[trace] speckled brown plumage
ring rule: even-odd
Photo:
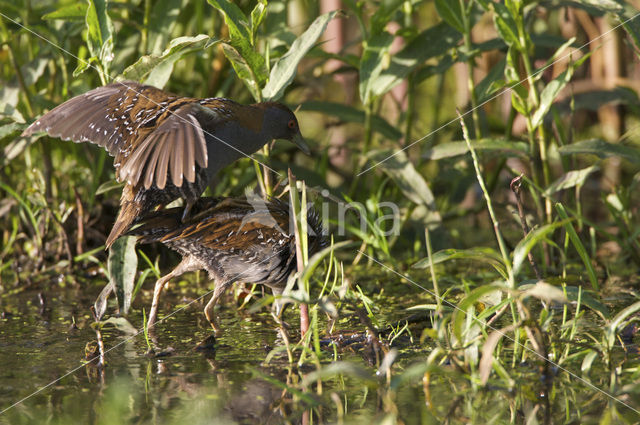
[[[295,238],[290,223],[289,205],[277,200],[265,201],[256,197],[248,200],[243,198],[201,198],[194,204],[191,217],[185,222],[181,222],[182,208],[175,208],[154,212],[140,220],[140,224],[127,233],[139,236],[139,242],[144,243],[160,242],[181,253],[183,261],[170,273],[157,281],[148,324],[152,325],[156,319],[159,295],[170,279],[189,271],[205,269],[215,284],[214,293],[204,312],[214,329],[218,332],[213,315],[213,308],[221,294],[234,282],[239,281],[267,285],[276,295],[281,293],[291,272],[296,268]],[[316,213],[310,209],[307,219],[309,231],[308,244],[309,256],[318,251],[326,242],[322,232],[322,225]]]
[[[106,243],[108,247],[134,223],[136,219],[159,205],[164,205],[179,197],[186,200],[185,218],[195,201],[203,192],[211,178],[222,168],[240,157],[252,154],[269,141],[275,139],[286,139],[302,144],[302,138],[295,115],[284,105],[268,102],[251,105],[242,105],[228,99],[218,98],[199,99],[177,96],[154,87],[126,81],[113,83],[72,98],[44,115],[25,130],[22,136],[29,136],[40,131],[47,132],[50,136],[78,142],[91,142],[103,147],[113,156],[117,180],[126,182],[121,199],[121,210]]]

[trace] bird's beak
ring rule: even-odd
[[[293,138],[291,141],[297,145],[306,155],[311,155],[311,152],[309,147],[306,143],[300,132],[298,132]]]

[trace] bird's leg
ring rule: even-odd
[[[179,276],[187,272],[201,269],[201,263],[191,256],[187,256],[168,274],[157,280],[154,289],[153,299],[147,323],[147,328],[150,329],[156,321],[159,299],[164,288],[172,278]]]
[[[271,314],[277,324],[284,329],[288,329],[290,326],[285,322],[281,318],[284,311],[287,305],[286,301],[277,297],[281,296],[284,290],[284,287],[271,287],[272,293],[276,298],[273,304]]]
[[[274,317],[279,320],[281,317],[284,310],[286,306],[286,302],[282,298],[278,298],[283,294],[284,288],[280,288],[272,287],[271,289],[273,294],[275,298],[273,305],[273,309]]]
[[[196,202],[197,198],[193,199],[188,199],[185,201],[185,205],[182,217],[181,219],[183,223],[189,218],[189,214],[192,208]]]
[[[229,282],[221,282],[215,281],[215,288],[213,294],[211,298],[205,307],[204,312],[207,319],[214,331],[217,336],[222,335],[222,330],[217,323],[214,312],[215,305],[216,305],[219,298],[224,292],[230,284]]]

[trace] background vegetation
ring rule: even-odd
[[[640,37],[639,3],[632,1],[411,0],[365,1],[226,1],[146,0],[130,2],[0,1],[0,275],[1,311],[11,311],[11,299],[30,290],[51,293],[74,287],[95,296],[109,279],[103,243],[116,214],[120,192],[108,154],[92,145],[18,136],[31,120],[72,96],[119,78],[143,81],[179,94],[197,97],[224,96],[243,103],[279,98],[298,110],[301,129],[315,151],[309,158],[283,142],[257,156],[282,174],[270,174],[246,158],[227,168],[210,194],[241,196],[247,186],[267,193],[285,178],[288,166],[303,184],[302,196],[327,205],[335,218],[341,201],[359,203],[347,216],[347,235],[335,235],[335,241],[350,240],[356,244],[338,246],[321,261],[311,259],[290,296],[309,305],[313,329],[300,344],[279,341],[263,363],[287,353],[282,361],[251,376],[282,390],[280,415],[291,421],[356,421],[366,417],[392,422],[634,422],[640,417],[637,351],[634,343],[638,310],[640,142],[638,85]],[[148,411],[203,415],[224,410],[231,420],[239,420],[227,403],[196,409],[187,402],[160,408],[148,398],[125,398],[115,383],[92,405],[95,412],[122,411],[139,421],[151,420]],[[169,252],[153,246],[142,251],[139,271],[130,322],[140,324],[153,278],[176,260]],[[260,288],[238,288],[229,302],[253,314],[271,299],[254,298]],[[399,205],[399,232],[388,237],[376,224],[388,214],[381,201]],[[60,421],[83,413],[54,404],[48,411]],[[25,410],[15,410],[0,420],[25,421]],[[198,290],[206,291],[206,282],[180,288],[181,293]],[[203,385],[195,399],[219,392]]]

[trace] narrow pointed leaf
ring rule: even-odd
[[[438,11],[438,15],[448,24],[455,29],[461,33],[464,33],[463,13],[464,13],[461,6],[461,2],[457,0],[436,0],[435,2],[436,10]]]
[[[519,272],[526,259],[529,252],[538,244],[546,240],[547,236],[558,228],[564,225],[567,221],[561,221],[545,225],[531,231],[519,242],[514,251],[513,258],[513,275],[516,276]]]
[[[113,288],[117,297],[120,314],[125,315],[127,314],[131,304],[134,285],[135,276],[137,268],[137,256],[135,250],[136,237],[126,236],[116,240],[112,246],[109,253],[108,263],[109,281]]]
[[[567,173],[551,184],[544,192],[544,196],[549,196],[559,191],[577,186],[582,186],[589,176],[601,168],[596,165],[594,165],[583,169],[571,171]]]
[[[640,149],[635,147],[618,144],[613,144],[600,139],[589,139],[569,145],[563,146],[558,149],[561,155],[576,154],[592,154],[602,158],[613,156],[619,156],[635,164],[640,164]]]
[[[318,16],[304,33],[294,41],[287,53],[281,57],[271,70],[269,80],[263,89],[262,94],[265,100],[275,101],[281,97],[285,89],[291,82],[295,76],[298,64],[306,54],[315,44],[326,28],[329,21],[335,17],[337,10]]]

